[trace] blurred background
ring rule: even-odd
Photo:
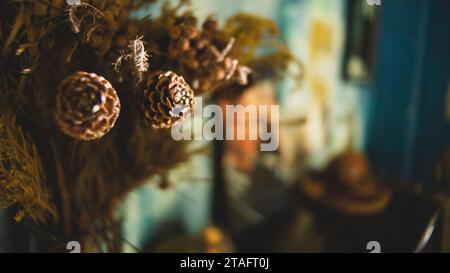
[[[215,151],[208,155],[199,155],[169,174],[167,181],[177,181],[168,189],[151,182],[131,194],[119,213],[123,218],[123,252],[365,252],[380,250],[384,252],[450,252],[450,46],[450,0],[381,0],[379,5],[370,5],[364,0],[193,0],[194,11],[201,21],[211,14],[221,22],[237,12],[248,12],[273,19],[281,29],[286,43],[303,65],[304,78],[300,86],[291,79],[257,82],[233,104],[256,105],[280,104],[280,146],[277,152],[259,152],[259,143],[250,141],[214,142],[196,141],[191,144],[196,148],[209,147]],[[21,250],[21,244],[9,244],[8,237],[23,232],[18,224],[2,225],[0,232],[0,251]],[[11,220],[5,215],[0,215],[4,224]]]

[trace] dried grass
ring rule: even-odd
[[[18,208],[15,218],[19,223],[27,215],[37,222],[45,223],[50,218],[57,218],[56,210],[52,202],[48,188],[45,187],[43,172],[39,154],[36,147],[28,136],[26,136],[21,128],[17,126],[13,116],[9,114],[2,114],[0,117],[0,208],[7,208],[16,204]]]

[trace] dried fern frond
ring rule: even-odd
[[[129,46],[132,53],[136,71],[142,76],[142,73],[147,72],[149,67],[148,59],[149,57],[148,53],[146,52],[144,44],[142,40],[142,35],[131,42],[130,46]]]
[[[3,114],[0,118],[0,208],[6,208],[14,205],[18,205],[18,209],[15,220],[20,221],[27,215],[36,222],[43,223],[47,222],[51,218],[57,218],[56,210],[50,199],[50,195],[43,183],[43,173],[39,155],[34,144],[24,133],[21,128],[16,125],[15,120],[10,114]]]
[[[143,36],[137,36],[134,40],[130,41],[128,45],[126,50],[122,50],[119,56],[113,64],[115,72],[119,72],[124,62],[129,61],[133,61],[133,72],[138,76],[138,81],[142,81],[143,73],[147,72],[149,68],[149,55],[146,50],[143,40]]]

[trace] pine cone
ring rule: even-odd
[[[200,32],[192,22],[184,21],[170,28],[169,33],[170,39],[169,56],[181,64],[181,70],[185,71],[186,79],[196,92],[201,94],[217,88],[228,83],[237,82],[241,85],[247,85],[250,71],[247,67],[240,65],[239,61],[236,57],[236,52],[233,50],[236,39],[228,36],[225,31],[218,29],[218,22],[212,18],[208,18],[202,25]]]
[[[171,40],[169,47],[169,54],[173,57],[178,57],[191,48],[191,41],[197,38],[198,32],[194,25],[186,24],[182,24],[171,27],[169,30],[169,33]]]
[[[61,130],[66,134],[74,138],[82,140],[90,140],[99,138],[106,134],[114,125],[120,113],[120,102],[115,90],[109,82],[104,78],[93,73],[81,72],[76,72],[67,78],[60,84],[56,100],[56,107],[55,118]]]
[[[181,121],[187,117],[192,113],[194,106],[194,92],[191,88],[185,81],[183,77],[178,75],[171,71],[162,73],[160,72],[153,74],[149,77],[145,91],[141,95],[140,104],[145,120],[155,128],[171,128],[176,122]]]

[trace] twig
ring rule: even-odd
[[[71,217],[70,208],[70,198],[66,183],[65,182],[64,171],[62,166],[57,155],[55,144],[51,144],[57,177],[58,187],[60,192],[61,200],[60,199],[62,209],[61,216],[63,223],[63,229],[65,234],[68,235],[71,233],[71,228],[70,221]]]
[[[68,56],[65,61],[67,62],[65,63],[69,63],[70,62],[73,55],[78,45],[78,41],[75,41],[75,44],[71,51],[70,51]]]
[[[68,13],[69,19],[71,23],[71,28],[72,32],[77,33],[81,32],[80,31],[80,21],[76,16],[74,13],[76,9],[76,6],[70,6],[68,9]]]
[[[96,25],[93,27],[87,32],[86,37],[86,42],[89,42],[92,34],[97,28],[101,27],[100,25]]]
[[[217,62],[222,62],[224,59],[229,53],[233,47],[235,43],[236,39],[235,38],[231,38],[227,45],[217,57]]]
[[[11,45],[15,39],[17,35],[23,24],[24,7],[22,3],[20,9],[20,10],[17,16],[16,17],[15,21],[9,36],[8,37],[5,43],[4,47],[2,51],[2,61],[4,61],[10,50]]]
[[[69,20],[71,23],[71,28],[74,33],[79,33],[80,31],[81,24],[82,20],[78,18],[75,14],[75,11],[79,8],[86,8],[90,11],[89,14],[93,15],[94,19],[94,22],[96,17],[104,17],[104,14],[99,10],[95,7],[87,3],[81,3],[81,5],[72,5],[67,9],[69,18]]]

